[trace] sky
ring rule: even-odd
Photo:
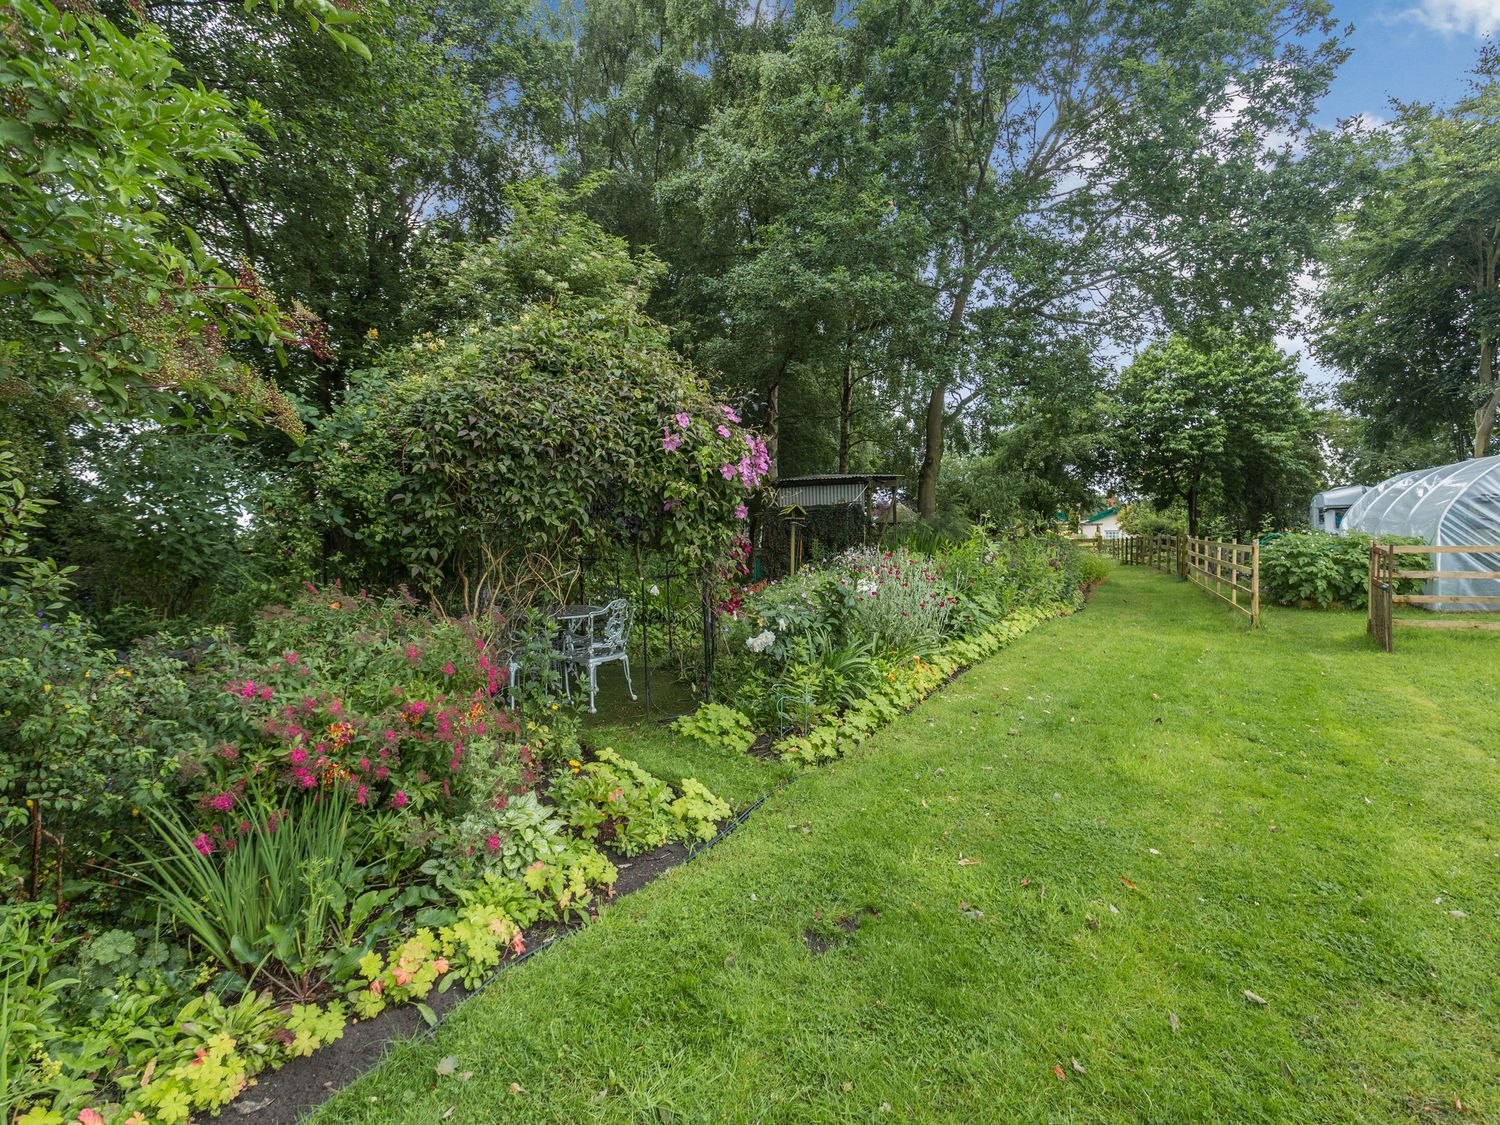
[[[1355,27],[1349,43],[1354,52],[1335,79],[1322,109],[1320,124],[1331,125],[1336,120],[1360,114],[1389,118],[1389,99],[1450,103],[1463,93],[1467,76],[1485,35],[1500,31],[1500,0],[1333,0],[1334,17]]]

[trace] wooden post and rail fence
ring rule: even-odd
[[[1106,538],[1082,538],[1077,541],[1080,547],[1095,550],[1123,564],[1152,566],[1160,572],[1175,574],[1226,602],[1236,611],[1245,615],[1254,629],[1260,625],[1260,554],[1258,540],[1246,543],[1190,537],[1184,534],[1160,534]]]
[[[1442,556],[1469,554],[1500,556],[1500,545],[1440,546],[1410,545],[1384,545],[1377,541],[1371,545],[1368,584],[1367,631],[1386,652],[1393,652],[1394,630],[1398,627],[1458,630],[1500,631],[1500,621],[1475,619],[1393,617],[1393,607],[1397,605],[1468,605],[1477,606],[1500,605],[1500,595],[1398,593],[1401,582],[1453,579],[1500,582],[1500,570],[1442,570]],[[1403,569],[1397,564],[1400,556],[1439,556],[1435,564],[1425,558],[1420,569]]]

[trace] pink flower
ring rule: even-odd
[[[78,1113],[77,1119],[77,1125],[104,1125],[104,1117],[97,1111],[91,1108],[85,1108]]]
[[[721,474],[725,480],[732,480],[736,476],[737,470],[736,466],[732,463],[724,463],[720,468]]]
[[[675,415],[675,420],[680,429],[686,430],[689,426],[691,420],[689,415],[685,412],[680,412]]]
[[[288,666],[296,666],[300,659],[298,655],[295,651],[289,651],[283,654],[283,659]]]
[[[389,769],[384,766],[379,766],[375,771],[375,776],[377,780],[383,780],[389,775]]]
[[[302,765],[307,761],[308,753],[304,747],[300,746],[294,746],[289,753],[290,760],[296,765]]]
[[[356,803],[361,806],[366,806],[368,798],[368,787],[362,784],[356,788]]]
[[[415,663],[420,659],[421,653],[417,646],[413,645],[407,645],[404,654],[407,661]]]
[[[736,519],[743,520],[748,518],[749,512],[748,508],[744,503],[740,503],[735,506],[734,513]]]
[[[392,808],[399,809],[406,807],[409,803],[409,797],[405,794],[404,790],[398,790],[391,799],[390,803]]]
[[[731,436],[731,432],[727,426],[723,424],[719,424],[716,428],[716,431],[721,438],[728,438]]]
[[[455,674],[455,668],[451,661],[445,663],[442,670],[443,674],[450,677]]]
[[[737,423],[741,422],[741,418],[731,406],[724,405],[720,408],[724,416],[729,422]]]
[[[682,443],[681,436],[668,430],[664,430],[662,440],[662,449],[666,452],[674,452],[679,449]]]
[[[411,973],[399,967],[393,970],[393,975],[394,981],[397,986],[404,986],[410,983],[412,979]]]
[[[203,855],[208,856],[214,852],[214,845],[209,836],[205,833],[200,832],[198,836],[192,841],[193,847]]]
[[[220,812],[227,812],[234,806],[234,796],[228,792],[222,792],[212,797],[209,801],[209,806],[213,809]]]
[[[383,993],[384,985],[382,980],[377,979],[371,982],[369,989],[372,995],[379,996]]]
[[[449,969],[450,965],[446,958],[439,957],[433,961],[433,966],[436,972],[440,975],[446,973]]]
[[[496,835],[491,835],[486,842],[487,849],[493,853],[499,851],[501,846],[500,838]]]

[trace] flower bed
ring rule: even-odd
[[[773,735],[784,758],[809,763],[835,757],[919,701],[959,669],[990,654],[1045,619],[1074,610],[1088,584],[1075,546],[1055,536],[999,541],[978,530],[967,539],[929,556],[900,549],[850,551],[790,579],[750,591],[725,628],[731,657],[720,666],[723,699],[679,720],[675,729],[707,746],[746,749],[762,733]]]
[[[668,842],[708,840],[730,808],[691,777],[672,785],[609,750],[584,755],[570,714],[544,702],[526,723],[505,709],[505,668],[473,621],[439,619],[407,598],[350,594],[335,587],[268,614],[247,648],[223,639],[173,656],[157,643],[130,660],[106,659],[82,623],[36,621],[27,668],[41,681],[6,717],[5,736],[30,766],[5,779],[42,831],[28,871],[15,873],[36,900],[0,908],[0,1090],[5,1120],[35,1125],[171,1125],[226,1106],[255,1075],[340,1038],[349,1019],[372,1019],[392,1004],[412,1004],[430,1018],[429,997],[458,983],[471,988],[526,946],[528,930],[590,918],[612,893],[618,872],[605,848],[630,857]]]

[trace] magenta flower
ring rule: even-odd
[[[368,787],[362,784],[357,787],[355,797],[357,805],[364,806],[367,804],[368,796]]]
[[[205,833],[200,832],[198,836],[192,841],[193,847],[205,856],[211,855],[215,849],[212,841],[209,836]]]
[[[691,419],[689,415],[685,412],[680,412],[675,415],[675,420],[677,424],[681,429],[685,430],[689,427]]]
[[[304,747],[298,746],[294,746],[289,753],[290,760],[296,765],[302,765],[307,761],[308,753]]]
[[[493,853],[499,851],[501,846],[500,838],[496,835],[491,835],[487,840],[486,845],[489,851]]]
[[[731,437],[731,432],[727,426],[723,424],[720,424],[715,428],[720,437],[727,438]]]
[[[664,430],[662,440],[662,449],[667,452],[674,452],[679,449],[682,443],[681,436],[668,430]]]
[[[451,661],[446,663],[445,663],[442,670],[444,675],[450,677],[455,674],[455,668]]]
[[[212,797],[209,801],[209,806],[216,811],[223,812],[229,811],[234,806],[234,796],[228,792],[222,792]]]
[[[409,797],[405,794],[404,790],[398,790],[391,799],[390,803],[392,808],[399,809],[406,807],[409,803]]]

